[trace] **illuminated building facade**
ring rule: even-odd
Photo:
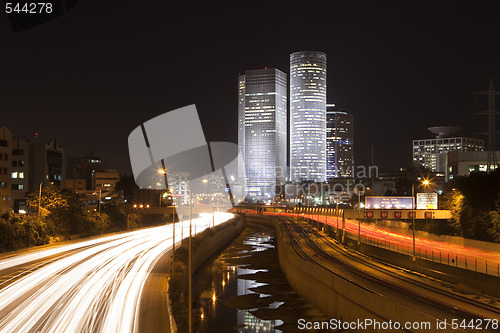
[[[488,172],[488,151],[460,151],[454,150],[440,156],[443,164],[447,166],[445,169],[445,177],[446,181],[452,180],[459,176],[468,176],[472,173],[477,172]],[[496,164],[491,166],[494,170],[499,166]],[[500,152],[500,151],[496,151],[497,156]]]
[[[294,182],[300,182],[305,180],[317,182],[326,182],[326,54],[321,52],[309,51],[291,53],[290,58],[290,180]]]
[[[239,78],[240,113],[239,126],[244,122],[244,131],[240,128],[238,141],[244,153],[244,161],[246,174],[245,185],[245,191],[249,197],[260,200],[272,200],[275,195],[276,185],[285,181],[285,172],[287,164],[287,116],[286,112],[287,102],[287,79],[286,74],[277,69],[271,69],[250,70],[245,71],[245,75]]]
[[[456,151],[484,151],[484,140],[464,137],[443,137],[433,139],[413,140],[413,162],[428,168],[434,172],[445,172],[446,167],[446,163],[441,161],[447,152]]]
[[[33,184],[33,179],[32,175],[34,164],[32,159],[34,144],[24,137],[16,137],[13,139],[12,154],[12,171],[11,175],[12,187],[12,191],[14,202],[14,212],[19,213],[27,212],[26,199],[27,194],[36,191],[38,184]]]
[[[345,112],[339,110],[333,105],[327,105],[327,110],[326,115],[327,119],[326,152],[327,178],[352,177],[353,175],[354,156],[353,141],[353,116]]]
[[[110,192],[115,191],[116,185],[120,179],[119,173],[114,169],[106,169],[103,171],[94,172],[92,176],[92,189],[95,191],[101,191]]]
[[[245,184],[245,170],[244,166],[245,146],[245,75],[239,75],[238,78],[238,148],[241,155],[238,156],[238,175],[237,179],[240,184]]]

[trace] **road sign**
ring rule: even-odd
[[[434,193],[417,193],[417,209],[438,209],[438,200],[437,193],[433,192]]]
[[[399,197],[377,196],[367,196],[365,199],[365,208],[370,209],[411,209],[413,202],[413,197]]]

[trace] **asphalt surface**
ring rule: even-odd
[[[155,331],[154,327],[164,327],[165,313],[147,316],[141,306],[162,304],[165,295],[164,284],[169,264],[160,260],[168,260],[168,256],[164,256],[172,247],[173,225],[168,225],[138,230],[60,245],[0,256],[0,333],[25,332],[128,332]],[[177,222],[175,232],[176,242],[189,235],[189,223]],[[212,223],[211,215],[192,220],[197,232],[201,232]],[[230,218],[233,214],[219,213],[223,215],[217,221],[221,223]],[[148,296],[143,299],[142,295],[153,295],[154,301]],[[159,317],[163,321],[156,326],[156,321]]]

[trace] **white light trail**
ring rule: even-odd
[[[136,332],[138,328],[140,300],[145,283],[152,268],[161,256],[172,248],[172,224],[164,226],[139,230],[101,238],[13,256],[0,261],[0,271],[71,250],[78,250],[54,260],[16,279],[0,290],[0,332]],[[216,225],[226,221],[234,216],[229,213],[215,213],[215,218],[209,213],[191,221],[198,233],[211,226],[214,219]],[[186,238],[189,234],[189,221],[176,222],[176,240],[180,240],[182,233]]]

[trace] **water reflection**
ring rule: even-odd
[[[270,233],[251,233],[239,245],[231,246],[215,259],[212,269],[212,286],[210,290],[203,291],[200,299],[202,319],[205,323],[203,332],[221,333],[228,332],[250,333],[273,332],[282,332],[274,327],[284,323],[280,320],[265,320],[255,317],[250,311],[264,308],[275,309],[284,303],[275,301],[270,302],[266,300],[270,295],[257,293],[249,289],[267,285],[267,283],[259,283],[250,276],[257,273],[267,273],[268,269],[254,269],[248,268],[249,264],[245,262],[245,258],[249,258],[255,253],[274,248],[272,237]],[[224,303],[229,299],[237,302],[236,306],[229,307]],[[242,264],[232,265],[234,261],[242,262]],[[246,298],[236,298],[232,296],[245,296]]]
[[[238,326],[246,326],[237,331],[242,333],[259,332],[282,332],[279,330],[273,328],[283,323],[279,320],[262,320],[252,315],[249,311],[243,310],[238,310],[237,320]],[[237,279],[238,291],[237,295],[239,296],[253,293],[250,289],[268,284],[263,283],[258,283],[253,280]],[[242,268],[237,268],[238,275],[253,274],[260,272],[267,272],[266,268],[258,270]],[[273,309],[277,308],[280,304],[277,305],[278,302],[274,302],[268,307]],[[271,296],[267,294],[259,294],[260,298]],[[250,309],[255,311],[256,309]]]

